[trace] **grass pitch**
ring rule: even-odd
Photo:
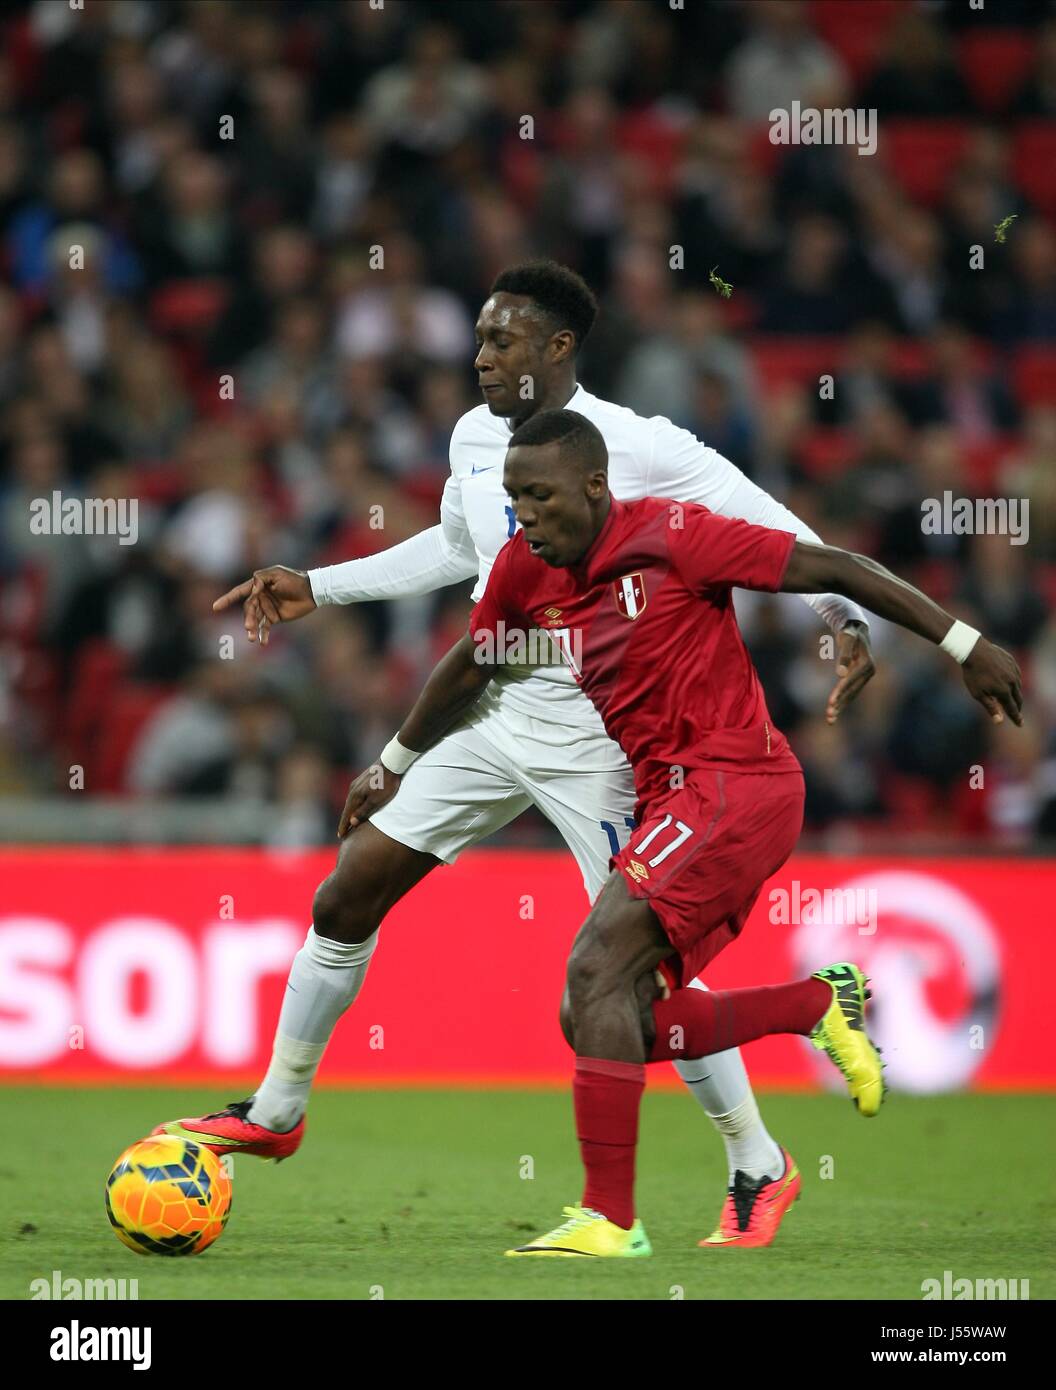
[[[247,1157],[236,1159],[233,1213],[224,1236],[202,1256],[169,1260],[127,1252],[111,1233],[103,1207],[103,1182],[118,1152],[160,1120],[217,1109],[228,1094],[157,1089],[5,1089],[7,1120],[0,1158],[0,1297],[25,1300],[36,1277],[138,1278],[140,1299],[716,1299],[919,1299],[924,1278],[1029,1278],[1031,1300],[1056,1297],[1056,1268],[1051,1237],[1056,1195],[1051,1160],[1056,1134],[1056,1109],[1050,1096],[966,1095],[923,1100],[891,1096],[876,1120],[860,1119],[844,1098],[766,1095],[760,1101],[771,1131],[789,1147],[803,1174],[804,1191],[770,1249],[722,1252],[696,1248],[715,1223],[726,1180],[721,1144],[694,1103],[678,1092],[645,1094],[637,1201],[656,1254],[642,1261],[504,1260],[502,1251],[558,1223],[563,1205],[579,1197],[580,1175],[568,1093],[524,1091],[318,1091],[312,1101],[306,1143],[296,1157],[278,1166]]]

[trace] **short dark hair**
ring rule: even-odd
[[[551,322],[551,333],[567,328],[571,330],[575,338],[577,353],[595,322],[598,307],[595,296],[581,276],[568,267],[550,259],[540,259],[513,266],[500,273],[492,284],[489,296],[501,292],[529,297]]]
[[[508,447],[539,446],[556,442],[560,444],[562,457],[574,460],[584,471],[607,470],[608,456],[604,438],[592,422],[577,412],[565,409],[541,411],[535,414],[516,429],[510,438]]]

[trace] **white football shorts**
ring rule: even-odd
[[[631,768],[618,744],[597,731],[539,719],[505,707],[494,687],[485,691],[465,721],[417,760],[405,774],[396,797],[370,818],[380,832],[409,847],[451,864],[463,849],[478,844],[533,804],[556,826],[577,860],[591,903],[609,876],[609,859],[625,846],[632,829],[636,796]]]

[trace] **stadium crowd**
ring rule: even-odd
[[[1014,652],[1025,669],[1031,717],[1023,731],[985,725],[948,657],[875,623],[878,676],[834,729],[822,717],[834,673],[813,614],[795,600],[749,595],[737,601],[773,714],[808,770],[808,828],[831,845],[927,831],[958,844],[1029,847],[1056,832],[1056,6],[1037,0],[985,6],[900,0],[687,0],[682,10],[651,0],[293,0],[86,0],[35,0],[5,9],[0,102],[0,797],[68,794],[72,767],[83,767],[85,796],[259,798],[270,806],[258,838],[287,845],[329,842],[349,780],[392,735],[427,670],[465,627],[469,585],[392,603],[329,608],[276,633],[265,652],[245,643],[238,614],[214,616],[211,600],[258,565],[281,562],[304,569],[374,552],[435,523],[452,424],[479,401],[472,370],[474,317],[499,269],[540,254],[577,268],[598,294],[601,314],[579,360],[587,389],[693,430],[835,543],[882,559]],[[879,148],[771,144],[768,112],[798,100],[805,106],[876,108]],[[30,502],[61,495],[138,500],[138,539],[31,533]],[[1029,500],[1029,536],[927,534],[921,503],[944,495]],[[504,837],[550,844],[554,832],[528,815]],[[715,291],[711,270],[734,287],[728,300]]]

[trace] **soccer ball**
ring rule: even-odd
[[[144,1139],[128,1147],[116,1161],[107,1180],[104,1193],[106,1212],[117,1237],[135,1252],[174,1256],[201,1253],[219,1237],[228,1221],[232,1198],[232,1183],[212,1150],[180,1137],[161,1135]]]

